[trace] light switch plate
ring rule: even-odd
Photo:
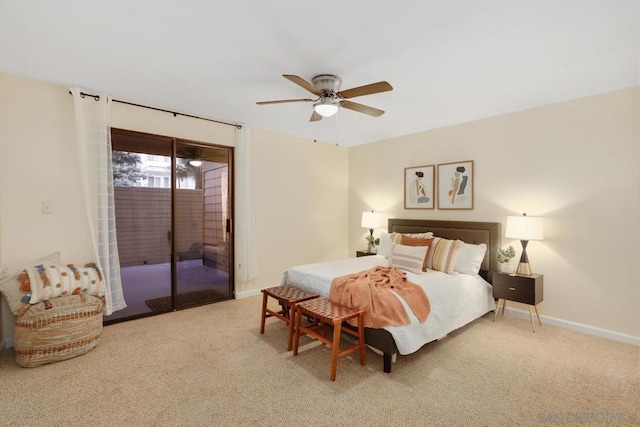
[[[53,206],[51,201],[42,201],[42,213],[45,214],[52,214],[53,212]]]

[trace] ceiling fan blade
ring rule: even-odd
[[[319,114],[314,110],[311,116],[309,121],[312,122],[318,121],[322,120],[323,116]]]
[[[301,102],[311,102],[314,100],[310,99],[288,99],[286,100],[265,101],[257,102],[255,103],[259,105],[276,104],[282,103]]]
[[[366,114],[376,117],[381,116],[385,112],[379,109],[361,104],[348,101],[341,101],[340,103],[342,107],[355,111]]]
[[[342,98],[346,99],[360,96],[372,94],[389,91],[393,90],[393,88],[388,82],[384,81],[379,82],[370,84],[338,92],[337,95]]]
[[[318,96],[319,96],[323,93],[317,89],[314,85],[308,82],[299,76],[293,75],[284,74],[283,77],[287,78],[289,80],[305,89],[310,92]]]

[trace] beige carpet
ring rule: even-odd
[[[326,426],[418,426],[623,425],[637,425],[639,419],[640,379],[640,352],[637,347],[548,326],[540,327],[537,333],[529,331],[529,322],[506,316],[493,323],[491,314],[411,355],[399,357],[390,375],[382,372],[382,357],[368,350],[368,364],[361,368],[354,355],[339,360],[336,382],[329,382],[329,350],[307,338],[297,358],[286,351],[286,327],[277,319],[268,319],[266,335],[259,335],[260,296],[199,307],[105,327],[100,345],[85,355],[63,362],[30,369],[17,367],[11,349],[4,349],[0,358],[0,426],[229,426],[295,425]]]

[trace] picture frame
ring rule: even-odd
[[[473,209],[474,195],[474,160],[437,164],[438,174],[438,190],[437,194],[438,202],[438,209],[446,210],[449,209]]]
[[[425,165],[421,166],[408,167],[404,169],[404,209],[434,209],[435,205],[434,201],[435,197],[435,165]]]

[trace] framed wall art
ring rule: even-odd
[[[434,209],[434,199],[435,165],[427,165],[425,166],[407,167],[404,171],[404,209]]]
[[[475,162],[471,161],[464,161],[441,164],[437,164],[438,174],[438,209],[473,209],[474,189],[474,176],[473,171]]]

